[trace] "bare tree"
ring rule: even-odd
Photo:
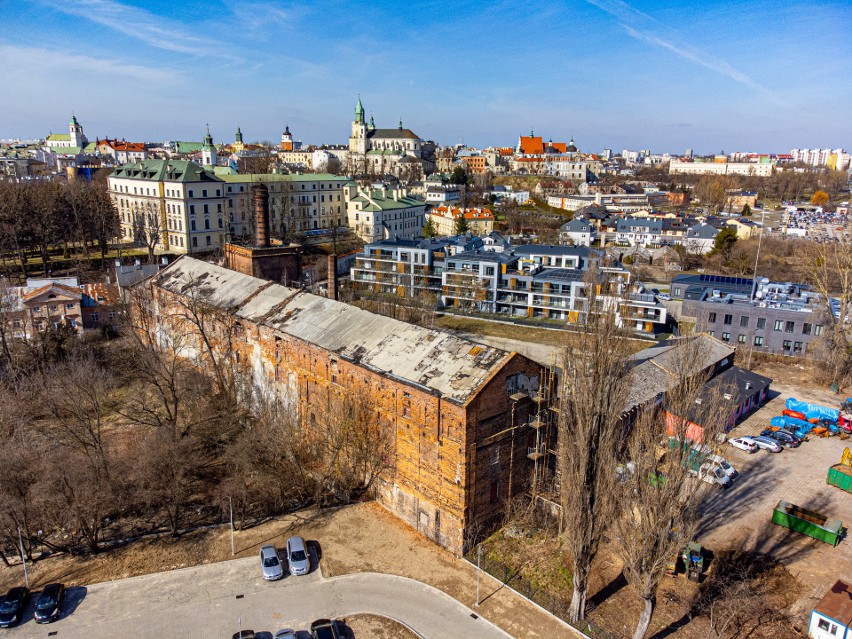
[[[692,615],[706,617],[708,624],[706,639],[734,639],[751,636],[760,627],[762,636],[793,636],[798,634],[793,627],[788,602],[783,601],[782,589],[778,585],[777,561],[770,556],[737,550],[719,552],[714,559],[714,567],[712,572],[701,586],[699,596],[692,609]]]
[[[161,217],[157,208],[148,203],[139,209],[132,212],[132,224],[134,240],[145,247],[148,252],[148,263],[154,263],[156,247],[161,244],[161,236],[166,230],[162,228]]]
[[[329,393],[329,402],[319,419],[321,425],[317,432],[320,437],[321,455],[323,466],[319,487],[323,492],[345,502],[350,501],[359,493],[370,490],[374,484],[393,465],[393,435],[391,423],[383,417],[377,407],[368,397],[346,393],[334,393],[333,388]]]
[[[62,446],[76,450],[85,456],[92,467],[108,476],[110,472],[103,434],[105,420],[110,411],[109,405],[114,387],[114,380],[111,374],[91,358],[80,357],[72,361],[58,363],[44,371],[37,380],[37,392],[45,410],[51,418],[51,427],[47,432],[48,436]]]
[[[590,268],[584,286],[587,297],[572,350],[567,348],[563,352],[563,376],[559,403],[557,459],[562,513],[562,532],[567,550],[573,562],[573,592],[569,613],[571,621],[578,622],[584,617],[591,566],[598,553],[603,535],[612,523],[615,505],[613,498],[616,459],[615,453],[620,433],[622,416],[627,404],[631,378],[628,368],[628,340],[616,317],[617,302],[604,295],[610,284],[599,270]]]
[[[847,328],[852,310],[852,255],[844,243],[822,243],[809,242],[801,245],[801,272],[803,277],[821,297],[822,309],[822,319],[828,325],[821,340],[819,355],[828,366],[822,370],[830,377],[831,382],[845,384],[852,376],[852,345]]]
[[[724,427],[732,406],[724,398],[725,389],[707,387],[709,352],[709,343],[702,337],[682,337],[661,363],[671,378],[670,390],[666,391],[660,406],[644,407],[627,435],[625,449],[630,462],[630,472],[623,474],[615,492],[619,513],[612,526],[618,540],[616,548],[623,562],[623,574],[642,601],[643,608],[632,639],[644,639],[654,612],[658,588],[667,566],[693,537],[699,520],[698,505],[708,484],[698,477],[714,472],[715,465],[706,463],[710,449],[707,445]]]

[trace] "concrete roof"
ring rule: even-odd
[[[186,294],[195,286],[213,306],[338,354],[343,358],[409,383],[429,389],[456,403],[463,404],[474,397],[482,385],[511,358],[513,354],[438,331],[427,329],[366,311],[353,306],[236,272],[189,257],[183,256],[165,268],[152,280],[155,284],[173,293]]]

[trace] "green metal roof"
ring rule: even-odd
[[[177,153],[192,153],[201,151],[204,145],[200,142],[195,142],[179,141],[175,143]]]
[[[305,173],[303,174],[233,174],[220,176],[227,182],[232,183],[259,182],[309,182],[336,181],[346,183],[352,182],[348,177],[325,173]]]
[[[372,190],[368,192],[369,199],[363,195],[359,195],[351,200],[365,205],[359,210],[370,211],[379,211],[410,208],[417,206],[425,206],[425,202],[409,196],[401,197],[397,200],[388,195],[382,196],[382,191],[378,190]]]
[[[70,134],[50,134],[45,140],[52,141],[70,141]]]
[[[126,178],[154,181],[181,182],[185,183],[198,182],[222,182],[222,179],[193,162],[180,160],[167,160],[151,159],[142,161],[125,164],[117,168],[112,175],[113,177]]]

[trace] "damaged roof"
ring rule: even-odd
[[[313,344],[370,369],[436,392],[446,398],[462,405],[474,397],[482,385],[514,355],[496,348],[475,343],[447,333],[428,329],[366,311],[351,305],[243,274],[189,257],[183,256],[164,269],[152,281],[172,293],[203,296],[205,302],[245,319]]]

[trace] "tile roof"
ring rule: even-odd
[[[475,343],[450,334],[417,326],[363,310],[351,305],[242,274],[183,255],[152,279],[153,284],[178,295],[184,294],[189,283],[196,282],[203,289],[209,303],[236,316],[305,341],[375,371],[430,390],[459,404],[464,404],[475,397],[481,387],[515,355],[496,348]]]

